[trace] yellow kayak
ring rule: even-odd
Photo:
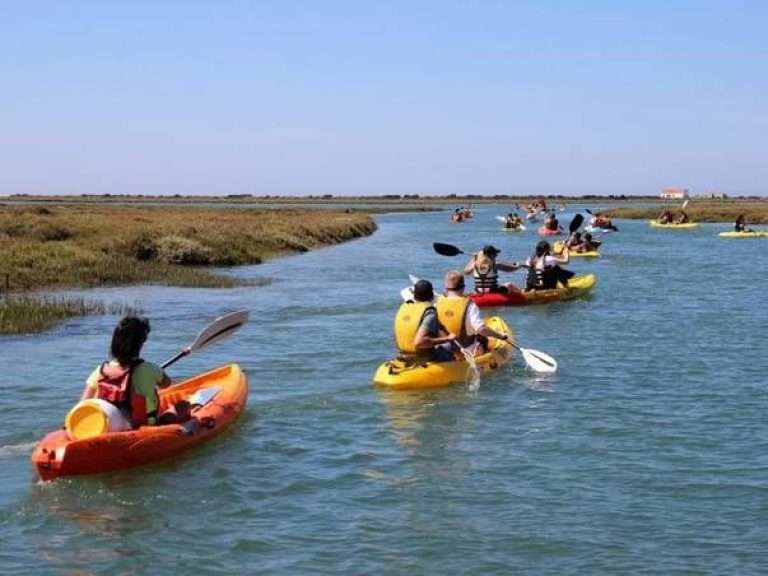
[[[720,237],[731,238],[764,238],[768,237],[768,231],[739,232],[732,231],[718,233]]]
[[[700,223],[690,222],[679,224],[670,223],[666,224],[660,223],[655,220],[649,220],[649,225],[654,228],[677,229],[692,229],[698,227]]]
[[[374,374],[373,381],[376,385],[393,389],[417,389],[439,387],[468,381],[471,377],[471,368],[465,359],[447,362],[430,362],[409,364],[397,359],[393,359],[381,364]],[[485,374],[496,370],[510,361],[513,356],[514,348],[509,342],[490,338],[489,343],[489,351],[475,357],[476,364],[481,373]],[[489,317],[485,322],[487,326],[498,332],[508,334],[513,342],[515,337],[504,320],[500,316]]]
[[[596,250],[581,252],[573,251],[569,251],[569,257],[591,257],[593,258],[600,257],[600,253]],[[558,255],[562,253],[564,245],[563,241],[556,241],[553,246],[553,252]]]

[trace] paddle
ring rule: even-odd
[[[582,224],[584,219],[583,214],[577,213],[570,222],[569,226],[569,230],[571,234],[577,231]]]
[[[249,310],[240,310],[226,314],[216,319],[198,334],[197,338],[188,346],[160,366],[164,369],[171,365],[180,359],[223,339],[234,333],[238,329],[248,320],[249,314]]]
[[[521,347],[511,340],[506,341],[515,348],[520,351],[528,367],[537,372],[544,373],[553,373],[557,371],[558,365],[556,360],[547,354],[540,351]],[[471,366],[475,364],[474,358],[470,352],[465,348],[461,346],[458,342],[454,341]],[[409,286],[401,291],[401,296],[404,301],[412,300],[412,291]],[[420,280],[414,274],[409,274],[409,279],[413,285]]]

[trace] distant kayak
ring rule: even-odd
[[[580,252],[573,250],[569,250],[569,257],[589,257],[593,258],[600,257],[600,253],[596,250],[590,251]],[[557,241],[553,246],[553,252],[558,255],[563,252],[564,245],[564,241]]]
[[[597,282],[597,277],[593,274],[572,277],[569,281],[567,288],[560,286],[554,289],[528,291],[519,293],[501,293],[471,294],[469,298],[481,308],[503,306],[522,306],[540,304],[577,298],[590,292]]]
[[[768,238],[768,231],[739,232],[732,231],[718,233],[720,237],[729,238]]]
[[[563,233],[561,229],[555,230],[549,229],[544,226],[540,226],[538,230],[538,234],[542,236],[555,236],[562,235]]]
[[[660,223],[655,220],[650,220],[649,225],[654,228],[677,229],[692,229],[698,227],[699,223],[690,222],[679,224],[670,223],[666,224]]]
[[[446,362],[439,362],[407,363],[397,359],[393,359],[381,364],[376,371],[372,381],[377,385],[393,389],[414,389],[439,387],[467,381],[471,370],[470,366],[465,359]],[[494,371],[509,362],[513,356],[514,349],[509,342],[490,338],[489,342],[490,350],[484,354],[475,357],[476,364],[481,373]],[[502,318],[496,316],[486,319],[485,324],[498,332],[506,334],[514,341],[513,333],[506,323]]]
[[[616,231],[618,231],[613,228],[605,228],[597,227],[590,225],[584,227],[585,232],[596,234],[594,233],[603,234],[607,234]]]
[[[506,232],[521,232],[525,231],[525,227],[518,227],[512,228],[502,227],[501,229]]]
[[[172,457],[196,445],[206,442],[226,430],[238,417],[245,407],[248,389],[246,376],[236,363],[215,369],[169,387],[159,392],[161,413],[181,400],[188,400],[193,405],[192,420],[185,423],[142,427],[135,430],[105,433],[78,440],[71,439],[66,430],[60,429],[46,435],[33,452],[32,461],[40,478],[47,481],[58,477],[101,473],[140,466]]]

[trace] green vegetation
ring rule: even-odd
[[[744,214],[747,222],[751,224],[768,224],[768,200],[694,200],[690,201],[685,210],[693,222],[734,222],[739,214]],[[637,208],[612,208],[601,212],[612,218],[643,219],[656,219],[663,210],[667,209],[674,213],[678,213],[683,203],[679,202],[669,202],[665,204],[661,203],[651,207]]]
[[[238,280],[209,271],[208,266],[230,266],[259,263],[267,258],[290,252],[303,252],[320,246],[333,244],[371,234],[377,226],[367,214],[322,210],[281,210],[226,208],[85,206],[59,205],[55,206],[0,207],[0,287],[12,292],[58,287],[79,287],[149,283],[202,287],[232,287]]]
[[[95,205],[0,206],[0,296],[0,334],[42,330],[63,319],[75,316],[112,311],[116,308],[78,299],[36,297],[28,293],[42,289],[154,283],[190,287],[231,287],[242,283],[238,279],[217,273],[209,268],[261,263],[264,259],[287,253],[304,252],[320,246],[338,243],[373,233],[377,227],[368,214],[332,210],[215,208]]]
[[[68,318],[90,314],[123,314],[136,311],[132,308],[120,305],[112,305],[108,306],[100,302],[88,302],[81,298],[30,297],[26,296],[7,296],[0,299],[0,333],[14,334],[43,331],[60,321]]]

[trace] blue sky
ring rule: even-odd
[[[0,2],[0,193],[287,194],[656,194],[663,185],[687,186],[695,193],[717,190],[734,195],[768,194],[768,2],[645,1],[641,2],[287,2],[94,0],[86,2]]]

